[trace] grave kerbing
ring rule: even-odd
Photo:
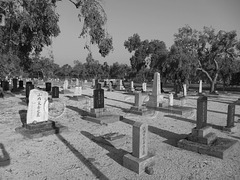
[[[192,129],[192,133],[191,133],[186,137],[188,138],[183,139],[178,142],[178,147],[188,150],[203,154],[205,154],[223,159],[227,157],[231,154],[231,150],[232,150],[239,147],[239,143],[238,141],[226,138],[221,138],[217,137],[215,133],[212,132],[212,127],[208,126],[207,121],[207,98],[206,96],[202,96],[198,98],[197,103],[197,120],[196,127]]]

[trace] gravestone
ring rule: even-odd
[[[4,81],[2,79],[1,82],[0,87],[4,87],[3,86]]]
[[[142,92],[146,92],[147,90],[147,83],[143,82],[145,83],[142,83]]]
[[[199,80],[199,89],[198,93],[201,94],[202,94],[202,80]]]
[[[109,81],[108,86],[109,86],[108,91],[113,91],[112,85],[112,81]]]
[[[233,132],[237,132],[238,128],[237,130],[237,126],[234,125],[235,113],[235,107],[237,103],[236,102],[228,105],[227,119],[227,123],[226,127],[223,128],[223,130]]]
[[[23,86],[23,83],[24,85],[23,80],[19,80],[19,87],[18,87],[20,90],[25,88]]]
[[[125,87],[124,87],[121,79],[120,78],[117,82],[117,85],[116,90],[123,91],[121,90],[125,90]]]
[[[95,79],[92,79],[92,86],[94,89],[95,85]]]
[[[133,153],[124,155],[123,160],[123,166],[139,174],[143,173],[148,166],[153,165],[154,161],[154,157],[152,154],[148,153],[148,125],[140,122],[136,122],[133,124],[132,139],[133,137],[132,144],[132,152]]]
[[[29,96],[30,90],[34,88],[34,87],[31,81],[27,81],[29,82],[26,82],[26,89],[25,87],[26,91],[25,94],[26,92],[26,98],[30,97]],[[30,86],[31,86],[31,87],[30,88]]]
[[[187,85],[185,84],[183,84],[183,96],[186,97],[187,95]]]
[[[51,82],[46,82],[45,85],[46,88],[45,88],[47,92],[51,92]]]
[[[205,96],[201,96],[203,97],[199,97],[197,100],[197,124],[196,128],[199,129],[203,128],[207,126],[207,97]]]
[[[173,94],[171,92],[169,95],[169,106],[173,106]]]
[[[81,96],[82,94],[82,87],[75,87],[74,94],[75,97]]]
[[[101,89],[101,85],[99,82],[96,86],[96,89],[94,91],[94,109],[100,108],[104,108],[104,91],[105,90]]]
[[[133,113],[140,115],[148,115],[148,114],[152,113],[152,110],[145,108],[147,107],[143,105],[143,101],[142,94],[141,92],[136,92],[135,95],[135,102],[134,107],[133,105],[130,109],[130,112]]]
[[[18,91],[18,86],[17,88],[18,84],[18,79],[15,78],[13,79],[12,80],[13,85],[12,92],[14,92]]]
[[[44,91],[36,90],[38,89],[34,89],[30,91],[28,108],[27,115],[27,124],[43,122],[48,120],[48,93]]]
[[[69,85],[69,83],[67,79],[64,80],[63,90],[67,90]]]
[[[52,98],[59,98],[59,87],[55,86],[53,87],[52,88]]]
[[[3,91],[9,91],[9,82],[5,80],[4,82],[3,80]]]
[[[133,92],[135,91],[134,87],[134,83],[135,82],[131,81],[130,86],[130,91]]]
[[[79,79],[76,79],[76,87],[79,87],[80,86],[79,81]]]
[[[163,95],[161,93],[161,88],[160,77],[160,73],[156,72],[154,74],[154,79],[153,84],[152,93],[153,94],[149,95],[149,101],[145,104],[149,107],[153,107],[154,108],[159,106],[159,104],[163,102]]]

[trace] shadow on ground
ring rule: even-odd
[[[106,176],[98,169],[96,167],[91,161],[92,159],[88,158],[90,159],[85,158],[82,153],[81,153],[67,141],[64,137],[59,134],[56,134],[56,135],[61,142],[68,147],[73,154],[90,170],[95,176],[97,178],[100,180],[108,180],[110,179],[106,177],[108,176]]]

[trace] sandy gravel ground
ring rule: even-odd
[[[129,109],[133,104],[134,100],[134,96],[120,92],[111,92],[105,91],[105,107],[113,113],[124,116],[124,120],[110,124],[108,126],[96,124],[82,119],[79,109],[89,109],[92,105],[92,98],[93,90],[88,88],[82,92],[86,96],[77,101],[72,98],[73,94],[60,94],[60,98],[58,103],[59,107],[64,104],[65,109],[62,115],[57,117],[57,112],[51,112],[53,117],[49,118],[69,128],[60,134],[47,136],[33,139],[29,139],[16,132],[15,128],[22,126],[19,111],[28,109],[23,101],[24,95],[18,95],[0,100],[0,180],[55,180],[92,180],[96,179],[105,180],[180,180],[240,180],[240,147],[238,152],[233,152],[232,156],[224,160],[213,157],[192,152],[181,149],[176,146],[177,141],[187,135],[195,125],[196,118],[194,113],[187,117],[178,116],[168,113],[154,112],[147,116],[140,116],[129,113]],[[144,122],[149,125],[149,151],[155,154],[154,175],[149,175],[145,173],[139,175],[127,169],[122,166],[122,156],[132,151],[132,125],[135,121]],[[213,130],[219,137],[225,137],[240,141],[240,107],[236,105],[236,114],[235,121],[238,128],[238,132],[232,133],[223,132],[217,127],[226,125],[227,109],[228,104],[238,99],[240,94],[229,93],[220,95],[218,98],[213,97],[209,97],[208,106],[208,123],[214,127]],[[99,143],[93,140],[94,138],[111,132],[114,133],[126,134],[127,142],[120,147],[113,147]],[[188,96],[186,106],[190,106],[196,108],[197,96]],[[175,104],[181,104],[181,101],[174,101]],[[144,95],[146,101],[148,97]]]

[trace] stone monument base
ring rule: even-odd
[[[234,150],[238,150],[240,146],[238,141],[236,140],[229,139],[225,138],[221,138],[219,137],[210,145],[202,144],[197,142],[191,141],[187,139],[183,139],[178,142],[178,147],[191,151],[196,152],[202,154],[204,154],[219,158],[224,159],[228,157],[233,154]]]
[[[158,105],[163,103],[163,95],[153,96],[155,95],[149,95],[149,100],[150,101],[146,102],[146,106],[149,107],[150,107],[154,108],[160,106]]]
[[[88,112],[88,115],[83,117],[84,120],[86,120],[97,123],[103,125],[107,125],[107,124],[116,122],[122,119],[122,116],[110,114],[112,113],[108,111],[107,112],[105,108],[91,108],[90,112]]]
[[[140,174],[144,172],[146,167],[154,163],[154,155],[149,153],[148,155],[142,158],[138,158],[133,156],[132,154],[128,154],[124,155],[123,160],[123,165],[124,167],[137,173]]]
[[[36,138],[53,134],[57,134],[61,132],[66,129],[68,129],[64,126],[63,126],[59,123],[53,122],[55,121],[47,121],[42,122],[27,124],[23,125],[23,127],[18,127],[14,130],[17,132],[29,138]]]
[[[144,106],[133,106],[130,108],[130,112],[138,115],[142,115],[140,116],[151,114],[153,110],[151,110],[147,108]]]
[[[72,94],[73,92],[67,89],[65,89],[60,91],[62,92],[60,93],[65,94]]]

